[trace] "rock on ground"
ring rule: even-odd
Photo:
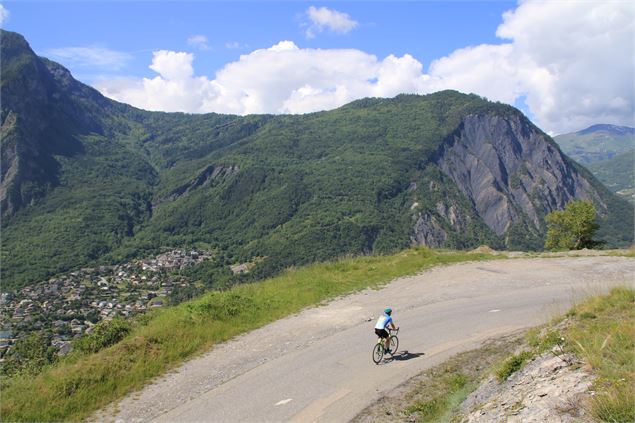
[[[512,375],[508,380],[500,384],[493,378],[486,379],[465,401],[462,408],[468,411],[462,422],[469,423],[504,421],[509,423],[522,422],[584,422],[591,421],[590,417],[585,415],[581,404],[584,397],[590,395],[589,390],[593,381],[591,374],[581,367],[579,362],[572,356],[559,357],[551,353],[545,353],[530,362],[521,370]]]

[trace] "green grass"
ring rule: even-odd
[[[277,277],[258,283],[237,286],[227,291],[207,293],[198,299],[175,306],[153,311],[137,321],[128,336],[118,343],[93,354],[75,352],[56,365],[46,369],[37,376],[19,375],[2,381],[1,417],[3,421],[79,421],[98,409],[141,387],[151,379],[162,374],[188,359],[207,350],[215,344],[334,297],[370,287],[375,288],[397,277],[413,274],[436,265],[496,258],[490,255],[437,251],[419,248],[408,250],[389,256],[370,256],[347,259],[290,270]]]
[[[597,392],[585,406],[592,417],[600,421],[615,422],[635,421],[635,290],[623,287],[611,289],[610,295],[595,297],[573,308],[569,314],[576,322],[564,332],[564,336],[569,347],[590,366],[597,378],[592,389]]]
[[[501,363],[501,365],[496,369],[495,374],[499,382],[502,382],[506,380],[514,373],[521,369],[528,360],[534,356],[533,352],[528,351],[524,351],[517,354],[511,356]]]
[[[427,398],[417,401],[405,409],[406,415],[416,415],[416,421],[444,421],[452,409],[460,404],[467,396],[477,386],[471,378],[461,373],[444,374],[437,383],[442,388],[441,393],[436,395],[431,398]]]

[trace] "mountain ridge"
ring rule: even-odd
[[[423,96],[401,95],[391,99],[361,99],[335,110],[304,115],[193,115],[145,111],[107,99],[74,79],[62,66],[35,56],[21,36],[2,31],[2,54],[10,72],[2,68],[2,134],[2,204],[3,222],[2,271],[8,286],[19,286],[89,264],[120,261],[149,254],[166,246],[198,245],[214,252],[214,259],[190,275],[210,287],[271,275],[286,267],[345,255],[391,252],[414,244],[468,249],[485,243],[496,248],[541,248],[545,229],[542,217],[575,197],[594,201],[604,223],[602,236],[616,246],[631,242],[628,216],[633,210],[612,195],[584,169],[562,154],[554,142],[515,108],[451,90]],[[40,69],[39,79],[30,83],[38,90],[27,96],[18,69],[25,63]],[[262,257],[249,275],[232,276],[229,264],[249,262],[255,257]],[[30,119],[44,125],[35,132],[21,132],[20,122]],[[22,52],[5,60],[4,50]],[[16,171],[5,172],[5,162]]]
[[[625,199],[635,202],[633,195],[635,188],[635,128],[605,124],[597,124],[573,133],[559,135],[554,138],[564,152],[580,163],[584,165],[603,183],[613,192]]]
[[[576,134],[583,135],[600,131],[604,131],[618,135],[627,134],[635,134],[635,128],[610,124],[594,124],[589,127],[582,130],[576,132]]]

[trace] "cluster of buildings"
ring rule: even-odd
[[[17,339],[28,335],[34,331],[49,331],[52,335],[52,343],[62,355],[70,350],[72,339],[90,332],[92,327],[99,321],[112,319],[116,316],[128,317],[143,312],[149,308],[164,306],[175,288],[188,286],[190,282],[173,271],[197,264],[212,257],[208,252],[194,251],[172,250],[150,259],[139,260],[121,265],[86,268],[50,279],[42,283],[26,287],[16,293],[0,293],[0,359],[9,351]]]

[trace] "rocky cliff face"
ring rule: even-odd
[[[64,139],[60,135],[60,116],[53,111],[60,94],[51,91],[53,75],[42,60],[39,60],[24,38],[17,34],[3,31],[1,39],[3,56],[1,95],[2,99],[1,119],[2,123],[2,133],[0,138],[1,150],[0,206],[3,216],[11,215],[20,208],[45,195],[57,182],[57,173],[58,163],[52,156],[56,153],[60,153],[64,143],[73,144],[73,140]]]
[[[89,134],[105,135],[103,121],[118,118],[122,111],[131,108],[105,98],[95,90],[73,79],[69,71],[59,64],[37,56],[23,37],[17,33],[2,31],[0,38],[3,65],[1,71],[0,95],[2,102],[0,113],[1,132],[0,139],[1,150],[0,207],[3,217],[11,216],[20,209],[47,195],[58,183],[60,167],[58,156],[71,157],[84,151],[79,136]],[[120,126],[125,130],[125,124]]]
[[[457,129],[444,140],[437,153],[434,162],[445,176],[450,179],[468,200],[476,214],[497,236],[505,237],[515,224],[524,224],[537,236],[544,232],[543,218],[546,213],[562,208],[573,199],[591,200],[602,214],[607,209],[597,191],[591,184],[560,151],[549,138],[519,114],[506,116],[485,114],[472,114],[463,118]],[[413,238],[414,243],[434,247],[443,246],[448,236],[439,220],[458,233],[465,230],[469,217],[465,215],[451,198],[436,204],[436,213],[425,213],[417,215]]]

